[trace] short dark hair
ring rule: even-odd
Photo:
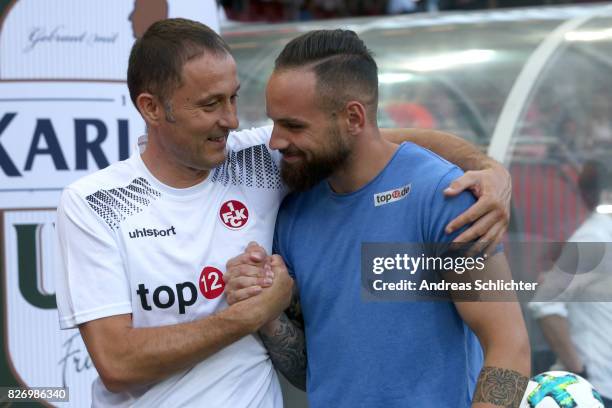
[[[160,20],[151,25],[140,39],[136,40],[131,50],[128,67],[127,82],[131,99],[135,106],[138,95],[144,92],[148,92],[159,97],[164,103],[174,90],[182,85],[182,69],[185,63],[208,52],[218,55],[230,54],[230,48],[220,36],[207,26],[198,22],[181,18]]]
[[[334,30],[317,30],[306,33],[290,41],[281,52],[275,62],[275,70],[293,69],[306,67],[312,69],[317,80],[317,91],[325,108],[335,110],[342,108],[350,100],[357,100],[364,104],[375,120],[378,100],[378,73],[377,66],[370,51],[354,31],[338,29]]]
[[[583,200],[589,210],[595,209],[600,202],[600,199],[602,191],[611,187],[610,177],[612,177],[611,173],[603,162],[599,160],[588,160],[583,166],[578,179],[578,185]]]

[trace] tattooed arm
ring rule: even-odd
[[[484,365],[479,376],[472,403],[472,408],[490,408],[494,407],[513,408],[518,408],[525,392],[530,374],[530,347],[527,333],[518,301],[510,302],[493,301],[489,302],[458,302],[454,302],[459,313],[467,325],[472,329],[479,339],[484,351],[485,358]],[[487,263],[487,270],[494,268],[494,274],[509,275],[509,268],[502,252],[490,257]]]
[[[261,338],[269,352],[272,361],[274,365],[287,379],[293,385],[302,390],[306,391],[306,368],[307,366],[303,318],[301,313],[298,294],[296,290],[288,309],[277,319],[271,322],[260,329]]]
[[[528,377],[514,370],[496,367],[485,366],[481,370],[473,400],[473,407],[498,407],[519,408],[522,399],[528,384]]]
[[[302,317],[296,288],[294,288],[293,296],[287,310],[277,318],[267,323],[261,327],[259,333],[270,355],[274,365],[295,387],[305,390],[306,380],[306,356]],[[229,306],[258,295],[271,285],[276,276],[287,274],[287,268],[282,258],[278,255],[268,256],[264,248],[251,241],[243,253],[229,260],[226,266],[226,271],[224,275],[226,300]]]

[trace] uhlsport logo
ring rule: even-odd
[[[374,204],[376,207],[395,202],[407,197],[410,192],[411,188],[411,184],[392,190],[374,194]]]
[[[171,226],[170,228],[160,230],[152,228],[138,228],[133,231],[129,232],[129,237],[133,239],[136,238],[147,237],[151,237],[155,238],[160,237],[165,237],[173,235],[176,235],[175,227]]]
[[[194,305],[198,298],[198,285],[202,295],[207,299],[211,300],[217,298],[223,293],[225,286],[223,279],[223,273],[217,268],[210,266],[205,266],[200,274],[197,287],[193,282],[187,281],[175,284],[174,287],[167,285],[162,285],[152,290],[142,283],[137,286],[136,294],[139,296],[141,304],[143,310],[148,311],[153,310],[153,306],[160,309],[168,309],[172,307],[176,304],[178,309],[178,314],[185,314],[188,307]]]
[[[247,224],[249,217],[249,213],[247,208],[242,202],[235,200],[229,200],[224,203],[221,207],[219,213],[220,218],[223,224],[227,227],[233,230],[241,229],[243,227]]]

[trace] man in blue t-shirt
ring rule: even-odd
[[[518,304],[438,301],[400,302],[366,302],[362,301],[361,248],[363,242],[450,243],[461,231],[447,235],[444,227],[475,202],[468,192],[448,199],[441,193],[462,171],[433,153],[409,142],[398,146],[382,139],[376,121],[378,89],[376,64],[365,46],[353,31],[312,31],[291,41],[279,55],[266,92],[268,116],[275,122],[270,146],[283,154],[281,173],[286,184],[296,192],[286,199],[278,215],[274,256],[263,266],[267,271],[287,267],[294,278],[298,289],[293,306],[275,322],[275,329],[261,334],[271,353],[283,355],[273,361],[294,385],[302,386],[306,382],[310,407],[428,407],[437,408],[486,407],[518,407],[526,387],[530,359],[527,335]],[[292,321],[301,307],[305,331]],[[503,256],[497,253],[490,261]],[[235,267],[230,260],[228,271]]]

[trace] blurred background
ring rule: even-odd
[[[362,16],[379,16],[417,13],[426,11],[477,10],[544,5],[588,3],[579,1],[503,0],[221,0],[220,3],[228,20],[243,22],[289,22],[344,18]]]

